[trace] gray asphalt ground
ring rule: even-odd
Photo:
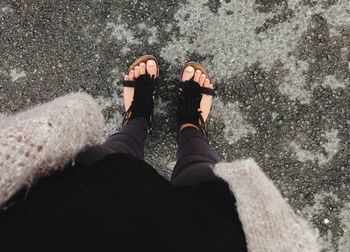
[[[176,99],[176,86],[182,64],[187,60],[197,60],[209,68],[214,77],[218,92],[209,122],[209,141],[223,159],[229,161],[243,157],[254,157],[297,212],[308,218],[318,231],[321,240],[328,251],[350,251],[350,30],[350,0],[201,0],[181,1],[169,0],[126,1],[96,0],[78,1],[0,0],[0,113],[13,113],[71,92],[84,91],[96,97],[103,107],[107,122],[104,138],[120,127],[123,109],[120,80],[128,65],[138,56],[145,53],[151,53],[159,57],[161,78],[158,94],[154,128],[147,147],[147,160],[155,166],[162,175],[169,176],[175,160],[175,129],[174,106]]]

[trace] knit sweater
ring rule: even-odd
[[[60,169],[73,160],[76,154],[86,147],[97,143],[100,138],[103,129],[104,121],[101,110],[92,97],[86,94],[79,93],[64,96],[14,116],[0,117],[0,207],[21,188],[30,186],[35,180],[41,176],[49,174],[55,170]],[[320,251],[321,249],[313,230],[305,219],[296,215],[290,206],[283,198],[278,190],[262,171],[253,159],[243,159],[228,163],[220,163],[215,166],[214,173],[228,183],[237,201],[237,208],[246,238],[248,251]]]

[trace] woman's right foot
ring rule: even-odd
[[[153,116],[154,100],[154,94],[156,82],[158,78],[158,65],[156,60],[154,56],[150,55],[144,55],[139,58],[130,66],[128,70],[128,74],[124,76],[124,83],[123,81],[124,88],[123,92],[125,108],[126,113],[123,121],[123,125],[127,122],[134,118],[138,117],[142,117],[146,119],[151,126]]]
[[[180,89],[180,95],[178,109],[178,135],[185,127],[193,127],[198,129],[205,133],[205,123],[207,119],[210,112],[213,97],[214,93],[213,86],[211,82],[210,78],[207,73],[203,70],[193,68],[199,65],[198,63],[194,63],[193,66],[190,64],[186,66],[183,72],[181,77],[182,85]]]
[[[157,75],[158,71],[158,67],[156,61],[152,59],[150,59],[145,62],[141,62],[140,64],[136,65],[128,70],[128,75],[127,73],[124,77],[124,81],[133,81],[141,75],[149,74],[149,75],[158,77]],[[123,94],[125,111],[128,111],[132,103],[134,96],[134,92],[135,88],[133,87],[124,87]]]

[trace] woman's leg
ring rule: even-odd
[[[172,183],[178,186],[188,185],[192,185],[207,181],[218,179],[214,174],[212,169],[215,164],[219,162],[219,158],[218,154],[213,151],[206,139],[203,135],[201,131],[193,127],[188,127],[183,129],[179,135],[177,141],[178,146],[177,157],[177,162],[174,168],[171,178]]]
[[[112,135],[108,138],[104,144],[94,146],[90,147],[85,151],[79,154],[76,161],[80,164],[86,164],[84,165],[92,164],[99,160],[103,159],[108,154],[120,153],[132,155],[136,158],[143,160],[144,158],[144,150],[147,133],[149,127],[146,119],[142,118],[135,118],[126,124],[119,132]]]
[[[150,126],[150,119],[153,112],[154,102],[153,98],[154,94],[154,86],[155,82],[152,76],[158,77],[158,66],[154,57],[147,55],[136,59],[129,68],[128,74],[124,76],[124,88],[123,92],[127,123],[123,127],[119,132],[110,136],[104,144],[93,146],[78,155],[76,162],[80,164],[87,165],[92,164],[109,154],[118,153],[128,154],[142,160],[144,159],[144,148],[148,130]]]
[[[174,168],[171,180],[174,184],[179,186],[186,185],[192,185],[211,180],[219,179],[214,174],[212,170],[213,166],[219,161],[219,156],[212,150],[203,134],[204,130],[203,125],[208,117],[212,103],[213,87],[212,82],[206,70],[202,66],[197,63],[190,62],[185,65],[184,71],[181,76],[182,80],[179,91],[179,98],[177,118],[178,124],[178,137],[177,142],[178,146],[177,157],[177,163]]]
[[[117,133],[110,136],[102,146],[109,148],[118,153],[122,153],[129,154],[139,159],[144,160],[144,151],[145,143],[147,135],[147,132],[149,128],[147,121],[143,118],[139,117],[141,118],[136,118],[129,122]]]

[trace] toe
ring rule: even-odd
[[[134,69],[134,77],[137,78],[140,76],[140,70],[139,66],[136,66]]]
[[[199,82],[198,82],[200,86],[203,86],[206,78],[206,75],[205,74],[201,74],[200,79],[199,77]]]
[[[204,87],[209,88],[213,88],[213,86],[211,84],[209,79],[207,77],[204,82]]]
[[[142,63],[140,63],[139,67],[140,75],[144,75],[146,72],[146,65],[143,61]]]
[[[132,81],[134,80],[134,76],[135,74],[134,70],[131,70],[129,73],[129,80]]]
[[[155,61],[153,60],[148,60],[146,64],[146,68],[147,72],[150,76],[157,76],[157,66]]]
[[[199,79],[201,75],[201,71],[200,70],[196,70],[195,73],[193,80],[198,83],[199,81]]]
[[[124,78],[125,81],[128,81],[129,80],[129,76],[127,75],[125,75]]]
[[[182,81],[187,81],[191,79],[192,79],[192,78],[194,75],[194,68],[191,66],[187,66],[189,67],[186,67],[182,75]]]

